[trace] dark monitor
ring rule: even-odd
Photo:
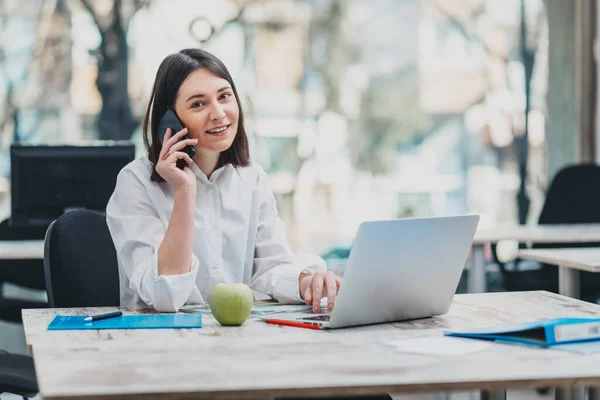
[[[80,145],[11,144],[11,225],[23,227],[47,226],[62,214],[71,210],[83,208],[105,212],[108,201],[114,190],[117,176],[121,169],[135,158],[135,147],[131,142],[111,141],[101,141],[97,142],[86,142]]]

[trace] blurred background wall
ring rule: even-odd
[[[523,223],[536,220],[549,178],[565,163],[597,159],[596,121],[595,0],[227,0],[1,0],[0,5],[0,139],[1,213],[9,213],[10,171],[8,148],[12,142],[75,142],[83,140],[131,139],[137,144],[139,157],[144,155],[140,126],[157,66],[166,55],[186,47],[202,47],[225,61],[239,87],[246,112],[253,158],[267,169],[291,243],[297,251],[321,253],[350,243],[361,220],[480,213],[482,226]]]

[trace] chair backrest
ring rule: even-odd
[[[49,303],[50,307],[75,307],[118,306],[120,301],[118,268],[116,252],[106,221],[105,214],[99,212],[87,210],[76,210],[64,214],[50,225],[46,234],[44,256],[44,271]]]
[[[600,223],[600,166],[595,164],[579,164],[565,167],[556,174],[546,194],[546,199],[538,220],[538,224],[596,223]]]
[[[600,223],[600,166],[595,164],[577,164],[564,167],[555,176],[546,194],[546,199],[538,220],[538,224],[564,224],[587,223]],[[580,295],[582,299],[589,301],[596,301],[600,292],[600,275],[583,271],[580,274]],[[542,263],[538,279],[543,280],[549,285],[545,290],[558,291],[558,268],[554,265]],[[557,248],[600,247],[600,242],[586,242],[584,243],[536,243],[531,246],[534,248]]]

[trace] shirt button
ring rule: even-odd
[[[217,269],[218,267],[218,265],[217,264],[213,264],[212,267],[213,269]]]
[[[212,183],[208,183],[208,185],[207,185],[209,189],[210,189],[214,188],[214,184]]]
[[[218,229],[219,226],[218,223],[214,223],[213,226],[214,229]]]

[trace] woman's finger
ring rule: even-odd
[[[187,128],[183,128],[183,129],[179,131],[173,135],[167,140],[165,140],[163,144],[163,148],[166,147],[168,151],[174,144],[175,144],[184,136],[188,133],[188,129]]]
[[[312,303],[312,289],[310,285],[309,285],[305,291],[304,295],[304,299],[306,304],[309,305]]]
[[[177,160],[182,159],[184,159],[188,164],[192,163],[192,160],[187,153],[181,152],[176,152],[172,154],[167,157],[166,161],[170,164],[172,164],[176,165]]]
[[[336,275],[335,279],[337,288],[337,292],[339,292],[339,288],[340,288],[342,282],[342,278],[341,277]]]
[[[168,141],[168,140],[171,136],[171,129],[169,128],[167,128],[163,139],[163,144],[161,147],[161,151],[159,153],[159,160],[166,158],[165,155],[167,151],[167,147],[165,145],[164,147],[164,143]]]
[[[337,292],[336,275],[330,271],[326,273],[324,284],[325,282],[325,286],[327,293],[327,310],[330,311],[333,309]]]
[[[320,312],[320,304],[322,296],[323,288],[324,275],[322,272],[318,272],[313,275],[311,284],[312,288],[312,298],[313,312]]]
[[[169,155],[175,152],[180,151],[186,147],[187,145],[193,146],[198,143],[198,139],[187,139],[178,142],[171,147],[169,151]]]

